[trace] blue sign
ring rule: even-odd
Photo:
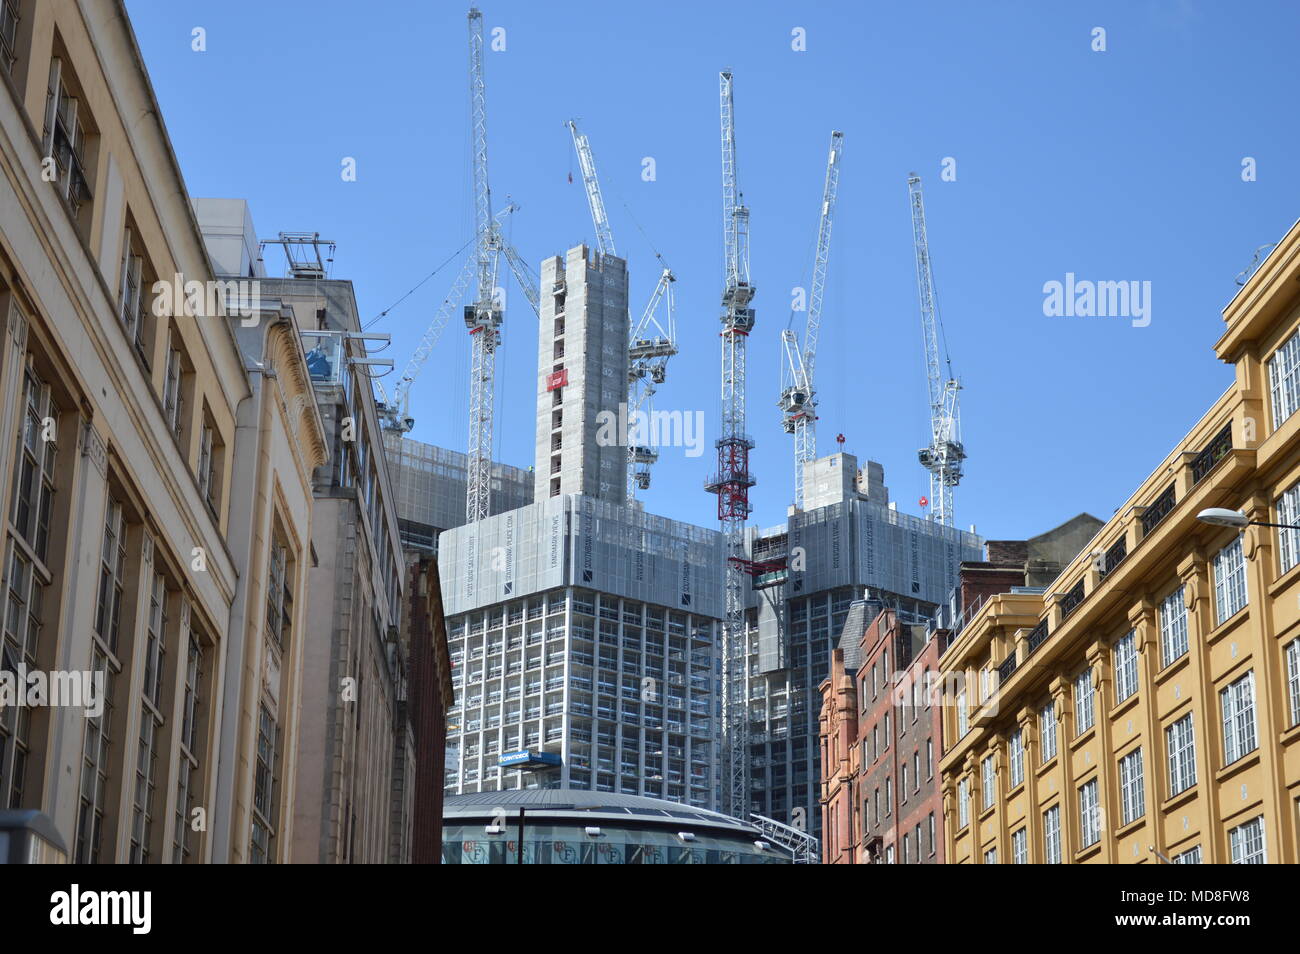
[[[519,767],[542,768],[558,767],[563,763],[559,754],[544,752],[534,752],[529,749],[501,754],[498,765],[504,767]]]

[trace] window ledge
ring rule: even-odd
[[[1221,782],[1225,781],[1248,768],[1258,764],[1260,760],[1260,751],[1258,746],[1254,750],[1222,768],[1215,773],[1215,780]]]
[[[1092,856],[1100,853],[1102,845],[1101,838],[1093,844],[1079,850],[1074,853],[1074,861],[1078,863],[1082,862]]]
[[[1279,576],[1271,583],[1267,587],[1268,592],[1271,597],[1275,597],[1279,591],[1285,589],[1300,579],[1300,563],[1298,563]]]
[[[1025,782],[1022,780],[1021,782],[1013,786],[1007,793],[1006,798],[1009,800],[1019,796],[1025,789]]]
[[[1190,665],[1190,647],[1191,641],[1189,635],[1189,649],[1154,675],[1153,681],[1158,687],[1182,671]]]
[[[1095,722],[1094,724],[1075,737],[1069,744],[1072,751],[1076,751],[1085,745],[1095,737],[1097,729]]]
[[[1293,743],[1300,739],[1300,723],[1286,730],[1281,733],[1278,738],[1279,744],[1285,746]]]
[[[1166,812],[1182,806],[1194,800],[1199,794],[1199,782],[1193,784],[1186,789],[1170,797],[1161,803],[1161,811]]]
[[[1109,720],[1113,721],[1124,714],[1127,710],[1136,706],[1141,696],[1141,689],[1139,689],[1111,708],[1107,714]]]
[[[1113,833],[1116,838],[1121,838],[1130,834],[1144,826],[1147,820],[1145,812],[1142,815],[1122,825]]]
[[[1035,774],[1040,777],[1046,774],[1055,767],[1059,759],[1059,753],[1036,767]]]
[[[1206,637],[1206,646],[1211,646],[1227,634],[1238,627],[1250,618],[1250,605],[1248,604],[1227,620],[1215,626]]]

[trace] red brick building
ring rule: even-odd
[[[437,562],[432,556],[422,555],[408,562],[410,606],[402,625],[406,627],[411,662],[410,691],[411,720],[414,748],[414,762],[411,863],[436,865],[441,859],[443,811],[443,785],[447,728],[446,714],[454,695]]]
[[[851,607],[839,648],[833,649],[830,676],[822,684],[821,742],[822,752],[823,863],[943,863],[942,802],[936,771],[941,752],[940,707],[925,688],[938,672],[939,638],[928,638],[927,625],[904,622],[893,611],[860,601]]]

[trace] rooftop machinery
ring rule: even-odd
[[[706,491],[717,494],[719,519],[727,558],[725,581],[725,615],[723,623],[722,810],[736,817],[748,817],[750,804],[748,757],[748,673],[745,622],[745,579],[748,571],[744,545],[744,525],[751,511],[749,489],[756,484],[749,467],[749,453],[755,444],[746,431],[746,342],[756,319],[750,304],[755,291],[749,276],[749,213],[738,185],[734,120],[733,77],[730,71],[720,73],[720,102],[725,283],[721,303],[721,429],[716,443],[719,468],[706,484]]]
[[[628,452],[627,475],[627,500],[633,500],[637,489],[647,489],[650,485],[650,467],[659,457],[654,447],[637,440],[641,415],[650,415],[655,386],[664,383],[668,359],[677,353],[675,321],[675,307],[672,286],[676,279],[661,255],[655,254],[663,269],[640,320],[630,326],[628,349],[628,392],[626,405],[629,430],[626,439]],[[596,170],[594,157],[588,137],[578,129],[573,119],[565,122],[570,131],[579,160],[580,168],[596,235],[597,248],[602,255],[617,255]],[[660,305],[664,305],[664,321],[658,318]]]
[[[789,326],[781,332],[784,360],[782,371],[782,389],[778,405],[782,411],[782,427],[794,437],[794,504],[801,510],[804,505],[804,464],[816,460],[816,395],[814,381],[815,361],[834,213],[838,190],[840,160],[843,148],[843,133],[832,131],[820,215],[811,291],[808,297],[806,327],[801,348],[795,331]]]
[[[961,480],[966,454],[961,440],[958,395],[962,385],[953,376],[936,297],[926,227],[921,179],[913,172],[908,179],[914,238],[918,287],[931,419],[931,443],[917,452],[920,461],[930,475],[931,520],[946,526],[953,526],[953,489]],[[940,366],[940,342],[943,338],[943,360],[948,374],[945,379]]]

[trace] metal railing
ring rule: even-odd
[[[1193,486],[1199,482],[1213,470],[1216,465],[1232,451],[1231,423],[1229,422],[1191,462],[1191,469]]]

